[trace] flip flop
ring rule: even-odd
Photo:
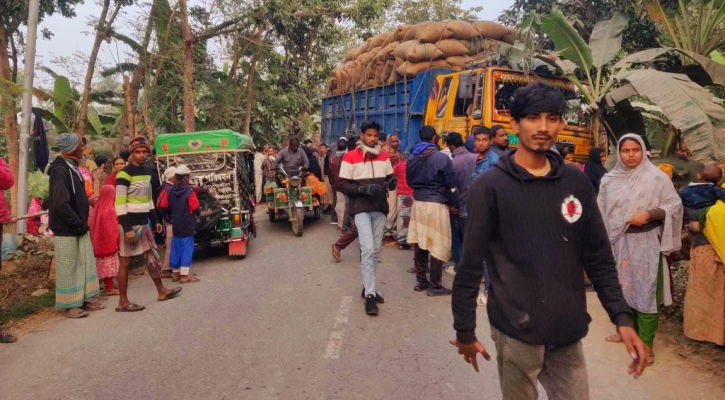
[[[186,281],[182,279],[181,281],[180,279],[180,284],[184,284],[200,282],[200,279],[192,276],[193,277],[189,277]]]
[[[134,303],[129,303],[129,304],[121,308],[115,308],[116,313],[117,312],[136,312],[145,310],[145,307],[143,306],[138,305]]]
[[[169,300],[174,298],[180,293],[182,289],[181,287],[176,287],[178,288],[175,288],[168,294],[163,298],[158,298],[158,301],[164,301]]]
[[[66,311],[65,314],[66,317],[71,319],[75,319],[84,318],[88,316],[90,314],[86,311],[79,308],[73,308]]]

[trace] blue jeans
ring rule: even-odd
[[[377,262],[382,243],[387,216],[381,212],[377,211],[367,212],[355,214],[354,219],[358,233],[358,237],[361,253],[361,268],[364,288],[366,295],[375,295],[376,291],[375,286],[375,271],[377,267]]]
[[[463,239],[465,226],[465,218],[458,215],[453,215],[453,213],[450,217],[451,228],[452,238],[452,246],[451,251],[452,257],[454,264],[456,270],[461,259]],[[445,262],[446,260],[442,260]]]

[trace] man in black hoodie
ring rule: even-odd
[[[83,145],[80,137],[72,133],[63,133],[55,140],[61,154],[53,161],[48,170],[49,178],[49,193],[46,205],[49,211],[49,228],[54,232],[54,245],[56,256],[56,307],[65,310],[65,316],[72,318],[88,317],[88,312],[105,308],[98,301],[99,287],[93,250],[89,232],[88,220],[89,214],[89,202],[85,190],[84,179],[79,169],[79,163],[83,154]]]
[[[511,109],[513,131],[519,135],[519,147],[503,155],[494,168],[477,178],[470,189],[468,207],[469,216],[466,228],[461,265],[454,279],[452,305],[457,339],[450,342],[478,372],[476,356],[480,352],[488,361],[489,355],[476,337],[476,300],[485,261],[488,266],[492,283],[488,303],[488,312],[493,339],[496,345],[500,382],[504,399],[537,399],[537,379],[552,399],[588,399],[589,395],[581,339],[586,335],[590,318],[587,312],[583,271],[587,272],[602,303],[619,332],[633,361],[628,372],[638,378],[644,369],[645,347],[634,330],[630,309],[624,300],[608,237],[596,203],[596,196],[586,177],[574,167],[565,164],[560,156],[549,150],[566,124],[562,117],[567,102],[558,90],[542,83],[534,83],[516,91]]]

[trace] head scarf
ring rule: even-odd
[[[77,134],[71,133],[62,133],[56,140],[56,145],[59,149],[61,154],[67,155],[74,153],[82,144],[80,138]]]
[[[107,257],[116,253],[119,248],[119,234],[117,217],[114,206],[115,200],[115,187],[111,185],[103,185],[100,189],[99,198],[95,206],[90,225],[90,231],[92,244],[95,257]]]
[[[585,164],[584,169],[585,174],[590,180],[594,186],[598,192],[600,185],[602,177],[608,172],[601,162],[601,155],[605,151],[601,148],[594,148],[589,152],[589,157]]]
[[[683,215],[683,207],[679,196],[669,178],[650,161],[644,154],[646,148],[644,142],[640,136],[635,134],[628,134],[621,137],[617,147],[617,164],[612,171],[608,173],[602,178],[598,200],[599,207],[607,230],[610,241],[613,244],[623,237],[629,227],[628,221],[635,213],[659,208],[665,211],[666,215],[662,228],[660,252],[667,253],[681,249],[681,231]],[[623,141],[629,138],[636,140],[640,145],[643,151],[643,160],[638,166],[631,168],[623,164],[620,155],[620,149]]]

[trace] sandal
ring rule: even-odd
[[[613,334],[608,336],[604,339],[608,342],[613,343],[621,343],[622,341],[622,340],[619,334]]]
[[[165,279],[169,279],[173,278],[173,274],[169,271],[163,271],[160,277],[160,278]]]
[[[0,331],[0,343],[13,343],[17,341],[17,337],[9,333],[4,331]]]
[[[174,298],[180,293],[182,289],[181,287],[176,287],[178,288],[175,288],[170,292],[163,298],[158,298],[158,301],[164,301],[169,300]]]
[[[74,319],[84,318],[88,316],[90,314],[89,313],[81,308],[74,308],[66,310],[65,315],[67,318]]]
[[[180,284],[183,284],[200,282],[200,279],[196,277],[192,276],[189,276],[187,280],[183,280],[183,279],[180,280]]]
[[[86,301],[80,308],[85,311],[96,311],[101,310],[105,308],[105,305],[102,304],[96,301]]]
[[[117,312],[136,312],[145,310],[145,307],[143,306],[138,305],[134,303],[129,303],[129,304],[123,307],[114,309]]]

